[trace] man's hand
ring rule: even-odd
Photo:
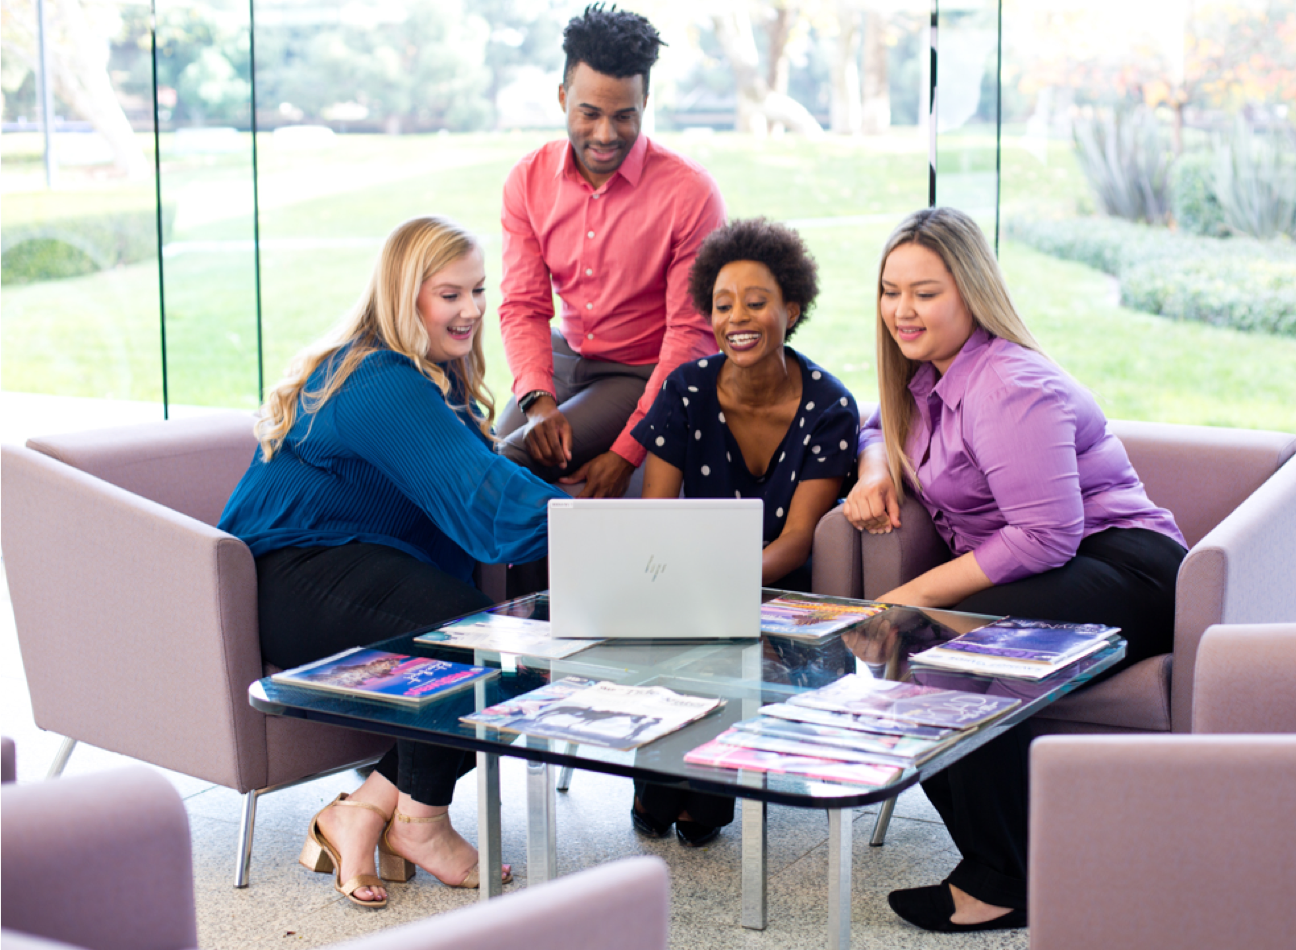
[[[585,485],[579,497],[584,498],[618,498],[623,496],[635,469],[630,462],[614,452],[608,451],[596,457],[583,465],[575,472],[558,480],[563,484],[572,484],[584,481]]]
[[[527,413],[528,423],[524,438],[526,449],[533,459],[545,466],[565,468],[572,458],[573,435],[570,424],[559,409],[554,397],[546,395],[538,398],[529,407]]]
[[[849,522],[855,527],[873,534],[889,533],[892,529],[900,527],[899,508],[896,489],[889,470],[885,448],[880,442],[866,449],[859,459],[859,480],[847,497],[843,512]]]

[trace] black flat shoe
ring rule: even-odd
[[[658,825],[646,814],[641,812],[632,805],[631,815],[632,823],[635,831],[642,836],[654,839],[658,839],[668,836],[671,827],[669,823],[663,826]]]
[[[957,924],[950,920],[955,911],[954,900],[947,881],[937,885],[892,891],[888,896],[888,902],[892,910],[903,919],[917,927],[933,932],[958,933],[1023,928],[1027,926],[1026,909],[1012,909],[1007,913],[995,919],[976,924]]]
[[[711,826],[691,821],[677,820],[675,824],[675,830],[677,838],[682,845],[695,848],[704,846],[717,838],[720,833],[720,827]]]

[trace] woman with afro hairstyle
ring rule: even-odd
[[[709,315],[718,353],[681,365],[667,378],[650,411],[632,432],[636,440],[647,449],[643,498],[707,497],[761,498],[764,503],[762,582],[767,586],[809,591],[809,559],[816,525],[837,501],[845,477],[853,470],[859,421],[855,399],[837,379],[785,343],[806,319],[818,293],[817,265],[796,231],[763,218],[735,221],[713,232],[702,244],[691,270],[689,290],[697,310]],[[634,823],[641,834],[661,836],[674,824],[681,843],[694,846],[710,841],[733,816],[732,799],[638,784]]]

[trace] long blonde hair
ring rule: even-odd
[[[882,275],[889,255],[900,246],[914,243],[938,255],[954,280],[955,287],[975,323],[995,337],[1001,337],[1043,355],[1043,351],[1016,311],[997,261],[981,229],[971,217],[951,207],[922,209],[909,215],[891,234],[884,246],[879,265],[877,299],[877,354],[881,420],[891,477],[902,500],[904,475],[918,485],[914,462],[904,453],[915,404],[907,385],[921,364],[904,356],[882,319]]]
[[[295,357],[281,382],[268,394],[255,430],[266,462],[274,456],[295,423],[299,409],[312,416],[338,390],[366,357],[377,350],[389,350],[406,357],[447,396],[453,383],[446,371],[427,357],[430,340],[415,303],[423,281],[480,246],[474,236],[459,225],[443,217],[423,216],[402,223],[387,237],[364,294],[337,327]],[[495,412],[494,399],[484,380],[485,365],[480,331],[474,337],[470,354],[449,363],[449,372],[457,378],[469,406],[481,406],[473,414],[481,431],[490,438]],[[305,389],[312,374],[327,361],[328,365],[322,385],[315,390]]]

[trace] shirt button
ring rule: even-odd
[[[585,271],[586,276],[592,276],[594,272],[592,268],[587,268]]]
[[[593,332],[587,334],[587,339],[593,340],[595,336]]]
[[[592,310],[593,308],[593,304],[591,303],[587,303],[586,305],[586,309],[588,310]]]
[[[602,193],[595,193],[593,196],[594,199],[598,199],[602,197]]]
[[[591,230],[587,232],[587,237],[591,239],[595,238],[595,231]]]

